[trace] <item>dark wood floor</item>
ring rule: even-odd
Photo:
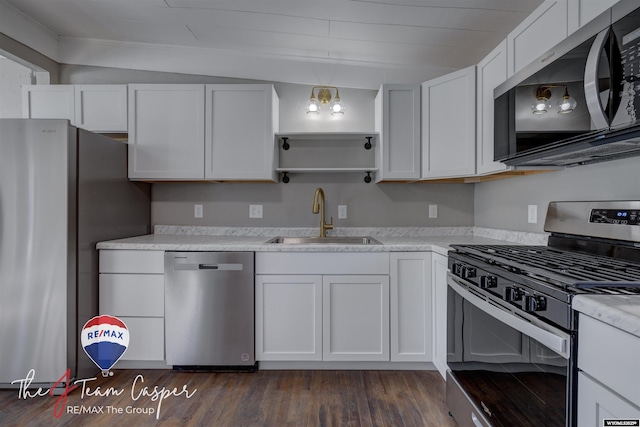
[[[158,370],[115,370],[113,377],[97,379],[86,384],[92,394],[98,387],[101,395],[83,396],[79,388],[70,393],[58,419],[54,415],[59,397],[41,396],[19,401],[17,390],[0,390],[0,426],[138,426],[260,426],[394,426],[456,426],[455,421],[449,417],[444,402],[444,381],[436,371],[260,371],[253,373],[195,373]],[[153,395],[154,389],[170,391],[175,390],[176,395],[157,400]],[[92,411],[97,413],[72,414],[71,410],[80,411]],[[150,396],[140,396],[145,386]],[[132,411],[148,412],[137,414]]]

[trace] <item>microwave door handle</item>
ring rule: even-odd
[[[586,61],[584,80],[584,89],[587,107],[596,130],[605,129],[609,127],[609,121],[600,99],[600,91],[598,73],[600,62],[601,54],[605,47],[608,39],[609,29],[605,29],[597,35],[592,45]]]

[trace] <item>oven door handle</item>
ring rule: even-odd
[[[537,325],[523,319],[506,310],[488,302],[488,301],[477,296],[467,290],[457,282],[456,278],[449,271],[447,283],[453,290],[466,300],[487,314],[526,335],[534,339],[559,354],[564,358],[569,359],[569,344],[570,336],[566,333],[543,323]]]

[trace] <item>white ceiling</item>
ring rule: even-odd
[[[519,23],[540,4],[542,0],[196,0],[0,0],[31,18],[54,34],[58,41],[61,62],[211,75],[311,84],[347,84],[353,87],[376,86],[384,82],[423,81],[476,63],[494,48]],[[362,75],[362,84],[358,83],[357,74]],[[353,75],[341,77],[342,72]]]

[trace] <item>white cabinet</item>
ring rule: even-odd
[[[506,40],[499,45],[477,65],[477,88],[476,111],[477,130],[476,151],[476,173],[480,175],[503,171],[508,167],[503,163],[494,161],[494,89],[507,79],[507,44]]]
[[[420,125],[420,86],[412,84],[383,84],[380,89],[375,99],[375,130],[380,134],[380,138],[376,154],[379,171],[376,176],[376,182],[399,180],[416,180],[420,178],[420,152],[421,148]]]
[[[429,179],[468,176],[475,174],[475,150],[476,140],[475,133],[476,107],[475,103],[476,89],[476,78],[475,65],[429,81],[422,84],[422,179]]]
[[[453,310],[448,310],[448,300],[447,295],[448,289],[447,280],[448,260],[446,256],[434,252],[432,255],[432,273],[433,305],[433,362],[443,378],[446,378],[447,362],[447,334],[448,314],[454,315]]]
[[[263,361],[389,361],[389,253],[299,252],[258,252],[256,256],[256,358]]]
[[[127,85],[77,85],[74,87],[75,105],[75,126],[98,133],[103,132],[122,133],[128,131],[127,120]]]
[[[360,275],[350,276],[323,276],[323,360],[332,361],[389,361],[389,276],[375,275],[366,276]]]
[[[431,362],[433,349],[432,338],[432,254],[428,252],[391,252],[390,257],[390,329],[391,361]]]
[[[242,85],[206,85],[205,154],[205,179],[218,180],[277,180],[274,161],[275,150],[274,135],[278,130],[279,122],[279,101],[273,85]]]
[[[125,353],[120,360],[124,362],[135,362],[152,363],[163,362],[165,358],[164,325],[164,251],[115,250],[101,250],[99,254],[99,314],[116,316],[126,324],[130,337],[130,343]]]
[[[203,180],[204,176],[205,86],[196,84],[182,85],[130,84],[129,89],[129,178],[143,180]]]
[[[567,11],[567,0],[545,0],[539,7],[526,18],[507,36],[508,52],[508,73],[509,77],[516,73],[535,60],[568,36]]]
[[[259,319],[256,326],[256,352],[258,360],[273,360],[288,361],[311,360],[317,361],[322,360],[322,275],[256,275],[256,319]]]
[[[580,313],[579,320],[578,353],[578,367],[580,371],[578,382],[578,426],[602,426],[604,418],[640,419],[640,366],[639,362],[640,348],[640,338]]]
[[[24,85],[22,88],[22,102],[23,118],[40,119],[66,119],[75,125],[75,94],[73,85]]]
[[[568,0],[568,34],[571,34],[618,2],[620,0]]]
[[[68,119],[72,125],[94,132],[122,133],[127,131],[127,85],[26,85],[22,87],[23,97],[23,118],[32,118]]]

